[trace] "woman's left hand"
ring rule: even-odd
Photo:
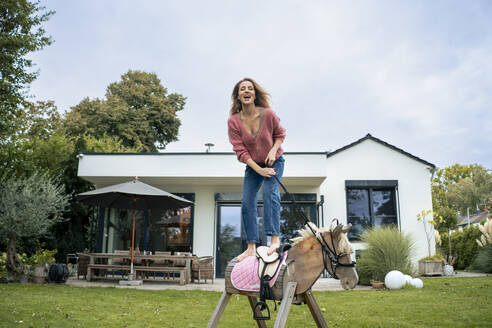
[[[265,160],[265,164],[268,166],[272,166],[275,161],[276,154],[278,149],[272,148],[269,152]]]

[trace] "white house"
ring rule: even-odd
[[[237,255],[245,244],[240,215],[241,192],[244,164],[238,162],[234,153],[209,153],[85,153],[79,155],[79,176],[95,184],[98,188],[131,180],[136,176],[144,182],[194,201],[196,206],[184,210],[162,213],[140,213],[137,229],[137,243],[141,250],[159,251],[163,250],[180,251],[189,251],[199,256],[212,255],[216,258],[216,275],[221,276],[228,260]],[[319,225],[328,226],[334,217],[342,223],[351,222],[354,227],[350,236],[357,251],[364,247],[357,240],[358,234],[371,225],[395,224],[403,231],[410,233],[417,242],[416,259],[427,255],[427,244],[423,225],[416,220],[416,214],[422,210],[432,208],[430,180],[435,169],[434,165],[368,134],[363,138],[333,152],[288,152],[284,154],[286,161],[283,182],[310,219]],[[111,251],[128,248],[129,226],[128,213],[124,210],[112,209],[100,209],[99,214],[97,251]],[[292,207],[290,199],[283,194],[282,205],[281,234],[284,240],[290,238],[303,223]],[[258,210],[260,229],[262,222],[262,199]],[[265,242],[267,237],[263,235],[260,239]]]

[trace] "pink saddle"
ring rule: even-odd
[[[258,292],[260,289],[260,279],[258,273],[259,259],[255,256],[249,256],[240,262],[236,263],[232,270],[231,275],[231,282],[234,287],[239,290],[245,291],[249,291]],[[281,270],[280,269],[285,263],[287,256],[287,252],[284,252],[281,261],[282,261],[280,267],[277,271],[274,276],[269,282],[270,288],[274,285],[279,274]]]

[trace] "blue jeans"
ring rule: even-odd
[[[246,166],[243,187],[242,203],[241,210],[243,223],[247,238],[247,243],[252,242],[259,243],[259,237],[257,221],[257,207],[260,187],[263,185],[264,227],[266,235],[280,235],[280,196],[279,185],[277,181],[274,177],[268,178],[261,176],[248,166]],[[281,155],[271,167],[275,169],[276,175],[280,181],[283,174],[285,160]]]

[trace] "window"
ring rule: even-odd
[[[247,247],[246,236],[241,218],[241,194],[237,193],[216,193],[215,198],[218,211],[217,215],[216,274],[217,277],[224,277],[225,268],[230,260],[241,253]],[[304,220],[294,208],[289,197],[282,193],[281,201],[280,236],[281,242],[286,242],[291,238],[297,236],[297,230],[304,226]],[[307,215],[310,220],[317,224],[318,220],[316,200],[316,194],[294,194],[297,204],[296,206]],[[260,198],[258,206],[258,222],[260,245],[266,245],[267,241],[267,237],[264,232],[263,225],[263,207],[262,196],[260,192]]]
[[[155,251],[192,252],[194,207],[188,207],[182,209],[172,210],[136,211],[135,226],[135,249]],[[97,251],[112,252],[115,250],[125,250],[131,248],[132,217],[131,210],[110,208],[102,210],[104,217],[102,220],[103,224],[98,227],[102,246],[98,246]],[[194,193],[174,193],[178,196],[193,201],[195,197]]]
[[[392,225],[398,226],[398,222],[396,200],[397,181],[393,180],[363,181],[355,181],[351,180],[346,182],[347,216],[347,222],[352,224],[353,227],[349,233],[349,240],[360,240],[360,235],[369,228]]]
[[[192,252],[192,240],[194,208],[192,207],[183,208],[183,209],[160,211],[150,211],[149,230],[150,237],[147,248],[152,251]],[[174,193],[175,195],[193,201],[195,200],[195,195],[192,193]]]

